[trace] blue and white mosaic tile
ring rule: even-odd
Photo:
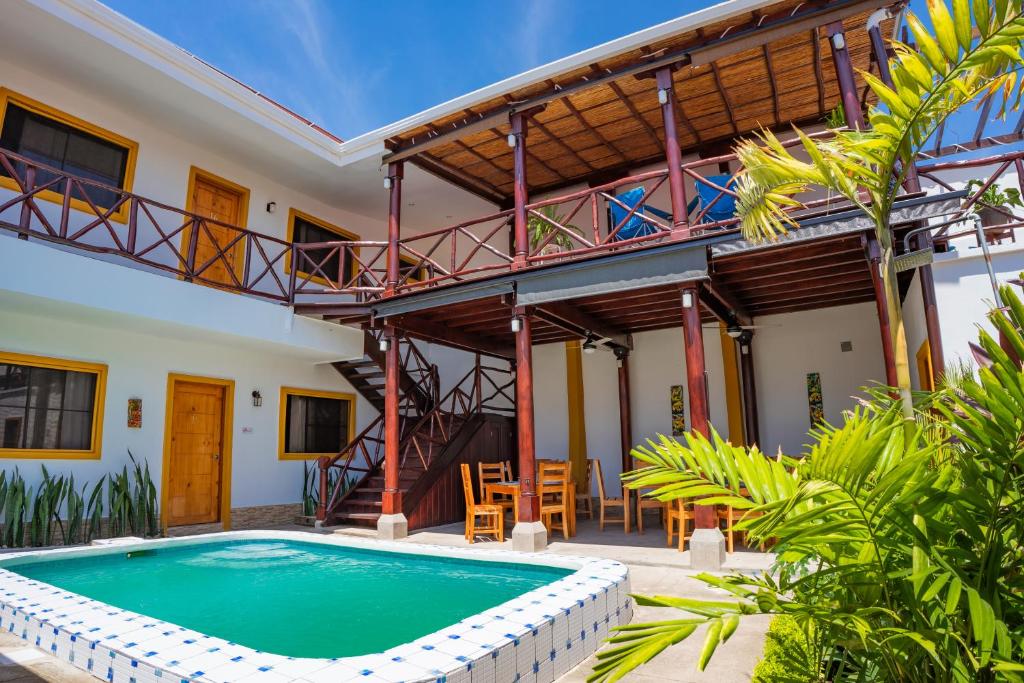
[[[293,658],[260,652],[169,623],[107,605],[0,568],[0,628],[108,683],[341,683],[481,683],[552,682],[595,652],[613,627],[630,622],[632,612],[627,568],[616,561],[536,553],[455,548],[306,534],[299,532],[229,532],[198,537],[152,540],[130,540],[88,548],[71,548],[5,555],[4,564],[123,552],[127,549],[209,543],[243,539],[290,540],[417,554],[562,567],[575,570],[572,574],[423,638],[376,654],[330,660]]]

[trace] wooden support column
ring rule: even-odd
[[[673,232],[677,232],[682,236],[687,236],[689,232],[682,160],[676,120],[676,100],[672,77],[672,68],[667,66],[656,70],[655,75],[663,123],[666,159],[668,166],[670,195],[673,217]]]
[[[756,385],[752,349],[752,342],[753,332],[745,329],[739,339],[740,355],[740,368],[745,436],[747,446],[759,445],[759,423],[757,406]]]
[[[681,295],[687,383],[691,429],[706,436],[710,434],[704,346],[700,309],[699,285],[686,285],[681,290]],[[695,528],[700,529],[715,529],[718,525],[714,506],[695,505]]]
[[[568,456],[573,477],[577,485],[577,491],[590,494],[586,490],[587,478],[587,446],[585,412],[585,393],[583,379],[581,340],[565,341],[568,444]]]
[[[725,387],[729,441],[735,445],[747,445],[745,422],[740,375],[739,360],[737,352],[737,340],[729,335],[729,326],[723,322],[719,322],[719,332],[723,363],[723,379]]]
[[[872,283],[880,329],[886,382],[887,386],[896,387],[898,383],[896,366],[888,308],[888,302],[886,297],[880,269],[881,257],[879,245],[873,233],[868,233],[863,237],[863,241]]]
[[[851,128],[861,130],[865,128],[863,113],[857,93],[855,77],[849,52],[846,43],[842,21],[836,21],[828,24],[826,28],[844,109],[847,125]]]
[[[399,442],[400,438],[399,419],[399,368],[400,360],[399,356],[398,337],[393,327],[386,326],[382,337],[387,343],[387,349],[385,353],[384,433],[384,447],[385,451],[384,468],[385,483],[382,498],[382,515],[402,514],[402,502],[399,484]]]
[[[621,466],[623,472],[631,471],[634,467],[633,459],[630,455],[633,441],[632,437],[629,376],[629,350],[618,347],[615,352],[617,358],[618,372],[618,386],[620,429]]]
[[[526,206],[528,202],[528,194],[526,160],[526,141],[528,128],[527,115],[523,112],[514,112],[510,118],[512,131],[511,138],[516,143],[513,150],[514,172],[514,217],[513,230],[515,251],[512,266],[513,270],[525,267],[529,253],[528,219]]]
[[[386,259],[386,275],[385,296],[394,295],[398,284],[400,271],[399,247],[400,231],[401,195],[401,187],[403,175],[403,162],[399,161],[388,164],[387,186],[389,190],[388,241]]]
[[[516,407],[518,442],[518,463],[520,486],[520,495],[518,502],[518,521],[529,523],[540,521],[539,500],[536,495],[535,432],[534,415],[532,364],[532,345],[531,322],[529,311],[518,306],[513,313],[518,322],[518,329],[515,333],[516,361]]]

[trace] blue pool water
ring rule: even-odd
[[[564,569],[404,554],[294,541],[269,540],[220,542],[8,566],[10,571],[119,607],[264,651],[295,657],[345,657],[377,652],[416,639],[570,574]]]

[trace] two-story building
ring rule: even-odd
[[[796,216],[802,227],[777,244],[746,243],[737,231],[731,182],[740,169],[730,150],[736,139],[796,124],[822,134],[841,103],[851,124],[869,103],[860,70],[878,70],[902,7],[888,0],[742,0],[716,5],[531,70],[346,142],[93,0],[16,0],[5,6],[0,42],[0,459],[32,480],[41,464],[85,482],[121,468],[132,454],[155,472],[164,527],[242,527],[288,522],[299,512],[305,469],[321,473],[318,517],[325,523],[377,524],[385,536],[460,518],[464,511],[456,463],[508,459],[528,474],[537,458],[568,459],[582,472],[588,457],[600,459],[610,489],[639,441],[711,426],[734,441],[797,453],[815,421],[837,420],[866,384],[891,380],[892,366],[872,228],[862,215],[831,197],[810,194]],[[933,248],[919,226],[931,220],[937,244],[960,246],[900,275],[918,386],[930,386],[946,359],[966,352],[966,318],[981,320],[991,261],[1000,277],[1024,268],[1011,220],[989,260],[949,218],[963,213],[965,170],[941,160],[896,206],[893,224],[908,253]],[[1019,138],[1020,127],[998,140],[977,136],[949,154],[988,145],[993,159],[971,162],[979,177],[1012,181],[1022,162],[1004,151]],[[546,541],[529,475],[523,473],[515,546],[541,548]],[[710,534],[710,555],[720,553],[720,534]]]

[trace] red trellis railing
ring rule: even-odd
[[[123,258],[147,269],[192,281],[287,304],[327,296],[360,303],[385,297],[388,244],[384,241],[339,241],[299,244],[218,221],[49,167],[17,154],[0,149],[0,176],[6,176],[14,187],[9,197],[0,195],[0,228],[15,232],[21,238],[38,239]],[[694,198],[681,222],[647,211],[646,207],[668,210],[667,169],[657,169],[528,204],[527,215],[533,235],[525,267],[587,258],[621,250],[695,238],[709,231],[735,230],[739,221],[731,210],[715,212],[735,197],[736,154],[683,163],[684,177],[690,179],[684,192]],[[513,271],[515,263],[512,228],[514,210],[508,209],[439,229],[403,237],[397,243],[402,265],[395,293],[399,294]],[[977,169],[985,184],[964,203],[963,215],[980,205],[984,191],[1014,170],[1020,182],[1024,151],[1015,150],[981,158],[958,161],[930,161],[920,167],[921,178],[947,190],[962,182],[965,169]],[[793,208],[794,216],[850,208],[847,202],[819,194],[806,196],[802,206]],[[1006,207],[988,207],[1006,218],[1003,230],[1024,226],[1024,217]],[[708,172],[724,166],[733,169],[729,175]],[[950,239],[949,227],[935,236],[940,241]],[[635,191],[630,203],[622,198],[628,190]],[[797,146],[800,140],[790,139],[784,145]]]
[[[485,411],[514,414],[514,378],[508,369],[483,365],[478,354],[475,365],[441,398],[435,400],[429,410],[421,411],[416,408],[408,392],[400,392],[399,459],[401,469],[411,457],[417,459],[425,472],[434,459],[467,421]],[[335,511],[353,493],[380,470],[384,460],[384,419],[382,414],[336,456],[319,460],[320,502],[316,517],[322,521]],[[427,390],[433,393],[437,388],[435,372],[434,384]]]

